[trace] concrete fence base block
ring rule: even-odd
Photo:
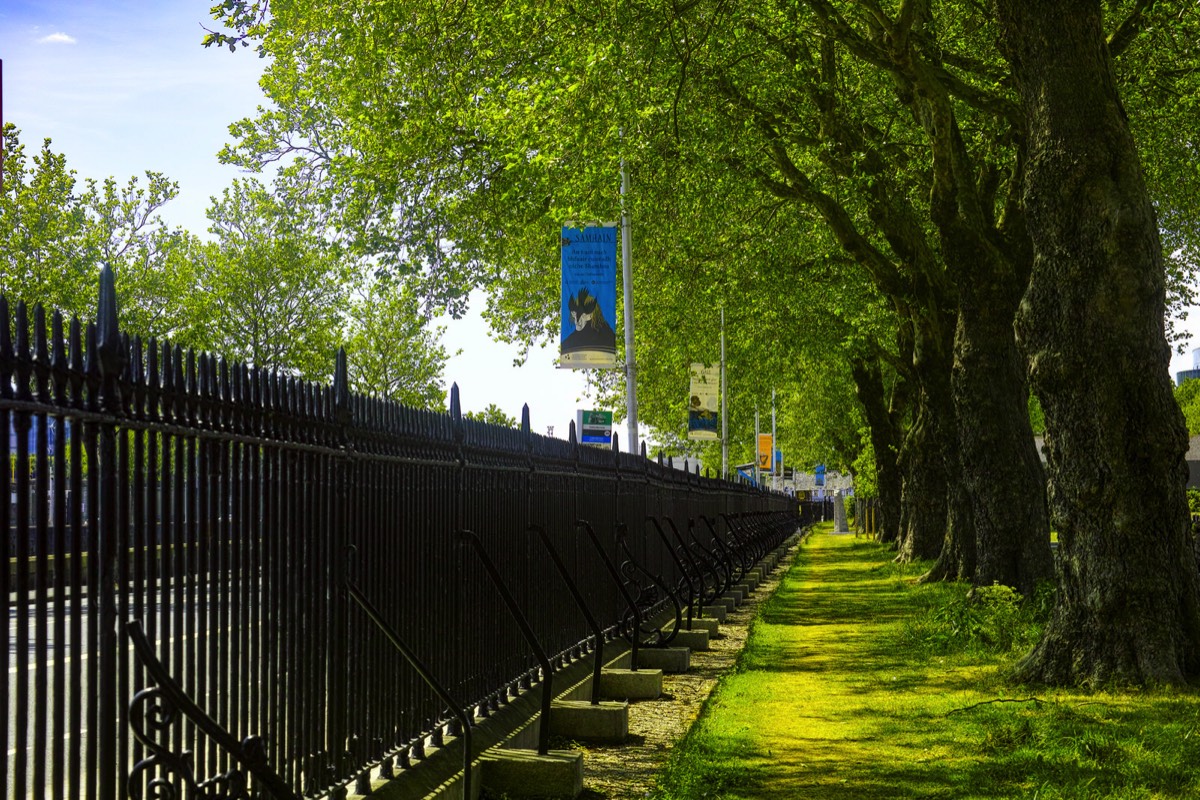
[[[709,634],[707,630],[699,629],[692,630],[680,630],[676,632],[672,644],[681,648],[686,648],[690,650],[710,650]],[[638,651],[640,656],[642,651]]]
[[[719,634],[720,623],[716,619],[700,618],[696,618],[691,621],[690,626],[686,619],[683,620],[680,629],[681,631],[694,630],[699,630],[706,631],[709,635],[710,640]]]
[[[728,609],[724,604],[720,605],[702,606],[702,614],[719,622],[723,622],[727,619]]]
[[[743,602],[745,597],[745,593],[738,589],[732,587],[724,594],[724,598],[733,600],[736,606],[740,606]]]
[[[740,592],[743,599],[747,598],[753,592],[753,587],[746,583],[739,583],[741,584],[736,584],[731,587],[733,591]]]
[[[471,798],[463,798],[462,771],[425,794],[418,782],[394,779],[382,781],[372,781],[372,794],[364,796],[350,794],[347,800],[415,800],[479,800],[482,796],[482,765],[478,759],[471,766]]]
[[[662,693],[662,679],[663,673],[661,669],[640,669],[635,671],[626,669],[606,669],[601,672],[600,693],[603,698],[632,700],[647,699],[657,699]]]
[[[559,797],[576,798],[582,793],[583,777],[582,752],[552,749],[547,755],[540,755],[534,750],[514,750],[492,749],[480,757],[483,785],[486,790],[496,795],[515,797]]]
[[[759,567],[754,567],[747,573],[747,577],[752,578],[755,585],[762,583],[765,575],[764,571]]]
[[[619,743],[627,739],[629,726],[628,702],[603,701],[595,705],[583,700],[556,700],[551,705],[550,724],[551,734],[584,741]]]
[[[737,602],[732,597],[724,596],[724,597],[715,598],[713,607],[724,608],[727,614],[735,610],[737,606]],[[705,607],[705,614],[709,613],[709,607]]]
[[[659,669],[666,673],[674,674],[687,672],[690,667],[690,654],[692,649],[684,643],[680,642],[677,633],[675,644],[684,646],[645,648],[639,648],[639,666],[644,668]],[[705,647],[695,649],[707,649],[707,633],[703,631],[695,631],[705,635]]]

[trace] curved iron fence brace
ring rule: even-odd
[[[752,544],[754,553],[754,560],[757,564],[766,554],[767,548],[762,540],[761,531],[757,518],[750,513],[742,514],[741,521],[745,531],[745,535]]]
[[[433,676],[429,670],[413,651],[406,645],[392,626],[387,622],[379,611],[352,581],[347,579],[344,583],[344,587],[350,597],[367,615],[418,674],[425,683],[448,705],[460,724],[464,747],[463,762],[463,794],[464,800],[471,798],[471,776],[472,746],[471,722],[464,709]]]
[[[130,725],[137,740],[152,754],[135,765],[130,773],[130,792],[136,800],[141,798],[140,777],[143,772],[160,765],[177,774],[187,782],[189,790],[197,796],[239,798],[247,797],[244,777],[237,769],[198,784],[190,769],[190,753],[175,754],[153,740],[140,726],[140,721],[146,721],[158,731],[164,731],[174,720],[176,711],[180,712],[207,736],[228,752],[248,771],[254,776],[258,784],[277,800],[300,800],[300,796],[265,764],[266,752],[261,737],[251,736],[240,742],[193,702],[178,685],[155,655],[138,619],[131,619],[124,626],[138,656],[156,685],[136,693],[130,704]],[[160,789],[170,790],[170,784],[161,778],[154,778],[149,785],[157,794]],[[154,699],[164,699],[167,707],[152,704],[140,718],[134,711]]]
[[[731,518],[726,517],[730,532],[741,544],[744,554],[747,570],[753,569],[760,557],[758,550],[758,544],[753,539],[744,523],[745,513],[738,513]]]
[[[598,705],[600,701],[600,681],[603,662],[604,639],[602,630],[592,614],[583,597],[544,528],[539,525],[530,525],[528,529],[538,534],[552,561],[592,630],[595,638],[595,651],[592,690],[590,701],[591,705]]]
[[[576,523],[577,528],[584,529],[621,594],[634,618],[635,632],[640,630],[642,621],[641,613],[635,601],[630,595],[619,572],[600,542],[598,537],[588,520],[579,519]],[[631,649],[631,671],[638,671],[638,641],[640,637],[632,634],[629,638]]]
[[[698,580],[699,592],[699,600],[702,606],[712,604],[718,596],[717,586],[718,580],[707,564],[703,565],[697,561],[697,557],[679,531],[673,520],[669,517],[664,518],[678,544],[678,548],[689,562]],[[705,573],[707,568],[713,579],[712,585],[710,586]]]
[[[765,556],[775,545],[777,538],[775,531],[775,520],[770,519],[768,515],[763,514],[756,517],[754,523],[756,527],[756,535],[761,544],[762,555]]]
[[[751,544],[754,562],[759,563],[765,554],[765,550],[756,521],[748,512],[741,515],[738,521],[746,539]]]
[[[710,557],[711,553],[699,542],[694,533],[694,525],[689,525],[686,537],[680,532],[672,519],[666,519],[678,538],[686,543],[687,550],[692,553],[698,569],[705,578],[705,582],[708,588],[706,603],[712,603],[724,593],[726,587],[717,564]]]
[[[717,577],[719,586],[718,595],[723,595],[733,586],[733,564],[723,549],[714,544],[710,546],[703,543],[697,533],[697,527],[695,518],[688,518],[688,532],[694,546],[700,551],[701,555],[712,567]]]
[[[627,540],[627,531],[623,528],[619,528],[616,535],[618,548],[624,553],[625,559],[620,569],[627,574],[631,582],[638,587],[640,596],[651,594],[636,581],[634,573],[638,572],[645,576],[653,586],[662,592],[675,608],[675,623],[669,634],[664,635],[659,627],[649,628],[637,627],[638,635],[653,635],[653,641],[648,640],[644,643],[657,647],[664,647],[670,644],[675,638],[681,622],[682,609],[679,600],[660,576],[656,576],[640,565],[630,550]],[[656,609],[661,604],[652,604]]]
[[[671,547],[677,558],[682,558],[688,566],[688,573],[696,579],[696,600],[702,604],[712,602],[712,597],[707,598],[704,594],[704,572],[696,562],[696,557],[691,552],[687,544],[679,534],[679,530],[670,517],[664,517],[668,525],[671,525],[671,532],[676,542]],[[662,527],[655,518],[654,526],[662,532]],[[671,539],[664,532],[664,540],[670,543]]]
[[[553,696],[553,673],[549,660],[524,615],[507,588],[478,535],[471,531],[463,529],[458,532],[460,540],[470,544],[475,551],[501,597],[517,624],[540,664],[543,672],[543,687],[541,707],[541,723],[539,727],[538,753],[545,756],[549,750],[550,713]]]
[[[753,544],[738,528],[735,524],[733,517],[738,516],[727,513],[720,514],[726,525],[727,535],[732,543],[732,547],[738,552],[743,576],[749,572],[755,564],[753,548]]]
[[[677,547],[671,543],[670,539],[656,518],[648,515],[645,520],[650,522],[658,533],[668,553],[676,564],[682,576],[682,580],[686,585],[688,594],[687,611],[687,621],[689,630],[695,614],[695,604],[701,593],[702,587],[702,580],[689,559],[686,564],[677,551]],[[693,584],[693,580],[697,581],[699,588]]]
[[[722,540],[711,518],[701,515],[701,519],[709,529],[714,546],[721,554],[721,558],[727,566],[729,586],[742,582],[746,571],[739,552]]]

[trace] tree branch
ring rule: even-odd
[[[1033,702],[1036,704],[1042,704],[1047,701],[1037,697],[1033,696],[1019,699],[1013,698],[997,698],[992,700],[979,702],[965,707],[953,709],[942,716],[950,716],[957,713],[963,712],[986,705],[1000,703],[1020,703]]]
[[[1115,59],[1128,48],[1142,31],[1145,25],[1147,13],[1153,8],[1155,0],[1138,0],[1133,9],[1108,39],[1108,46],[1111,58]]]

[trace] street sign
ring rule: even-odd
[[[720,388],[720,367],[707,367],[701,363],[693,363],[690,368],[691,379],[688,406],[688,438],[698,440],[716,440],[720,438],[718,431]]]
[[[577,429],[580,443],[584,444],[604,446],[611,446],[613,413],[609,411],[597,410],[577,410]]]
[[[764,433],[760,433],[758,437],[757,456],[758,470],[769,472],[772,468],[773,438],[770,434]]]

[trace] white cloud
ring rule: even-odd
[[[37,40],[38,44],[76,44],[77,40],[73,37],[67,34],[61,32],[57,32]]]

